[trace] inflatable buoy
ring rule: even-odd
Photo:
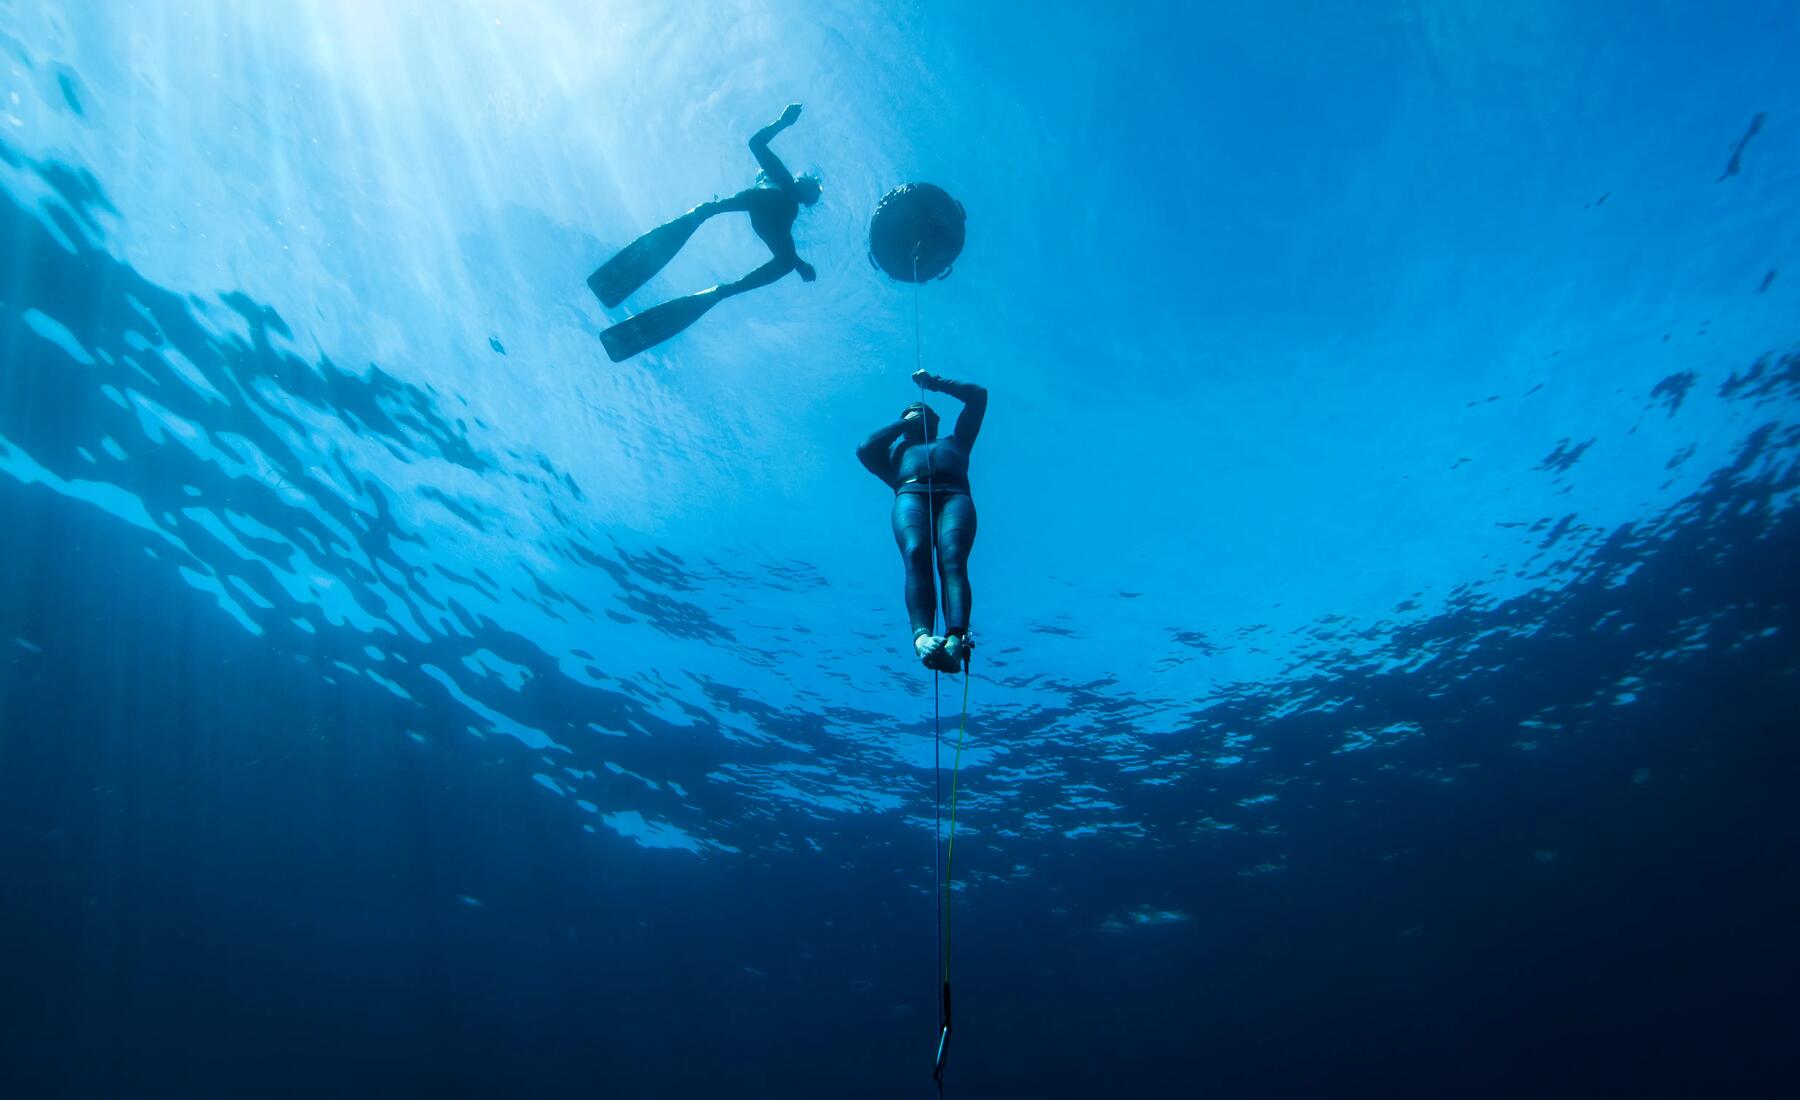
[[[941,188],[927,182],[901,185],[883,197],[871,218],[869,248],[870,262],[898,281],[922,283],[931,279],[947,277],[965,242],[965,214],[962,205]]]

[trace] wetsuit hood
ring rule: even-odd
[[[914,402],[905,407],[902,411],[901,418],[903,422],[908,416],[916,411],[922,414],[925,422],[926,440],[933,440],[937,438],[941,419],[934,409],[922,402]]]

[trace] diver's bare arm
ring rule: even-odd
[[[770,150],[768,144],[771,139],[794,122],[800,114],[800,104],[790,104],[776,121],[756,132],[749,142],[750,149],[761,167],[772,183],[785,190],[795,186],[794,178],[782,162]]]

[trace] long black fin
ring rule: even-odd
[[[602,331],[601,339],[609,358],[615,363],[624,361],[676,335],[702,316],[725,297],[716,287],[655,306]]]
[[[661,271],[681,249],[704,219],[696,209],[642,235],[593,272],[587,280],[589,287],[607,308],[615,307]]]

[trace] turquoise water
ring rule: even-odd
[[[1779,785],[1795,761],[1776,734],[1794,702],[1794,499],[1800,427],[1797,20],[1787,5],[1448,3],[1077,8],[938,4],[0,3],[0,499],[4,499],[0,770],[11,939],[40,963],[12,1060],[39,1091],[121,1095],[127,1065],[151,1094],[614,1088],[624,1095],[898,1095],[927,1089],[934,1036],[932,680],[911,659],[886,492],[851,452],[910,399],[915,362],[993,393],[971,474],[982,527],[972,560],[978,652],[958,805],[956,1083],[973,1095],[1385,1092],[1566,1092],[1772,1072],[1779,1013],[1757,1003],[1751,969],[1796,969],[1776,930],[1797,912],[1792,887],[1753,873],[1792,862]],[[715,218],[640,295],[605,311],[582,280],[640,232],[755,178],[745,139],[793,100],[806,110],[775,150],[826,189],[795,226],[799,253],[819,270],[723,303],[680,337],[616,365],[597,333],[649,304],[742,275],[768,257],[742,218]],[[912,291],[869,266],[866,221],[883,192],[911,179],[942,184],[968,209],[968,245],[949,278]],[[1617,1026],[1584,1028],[1577,989]]]

